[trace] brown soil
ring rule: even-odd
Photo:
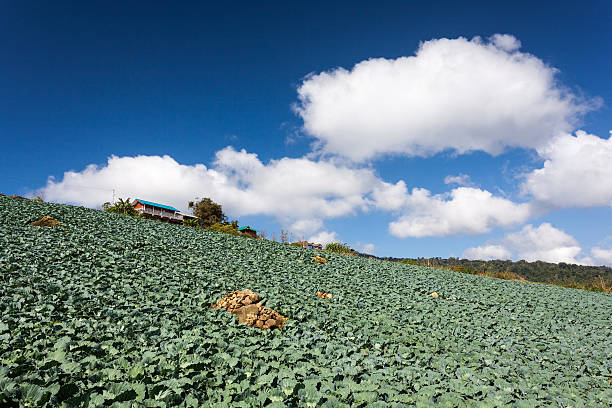
[[[30,223],[30,225],[35,226],[45,227],[46,226],[57,226],[61,225],[61,223],[57,221],[50,216],[45,216],[41,218],[40,219]]]
[[[223,309],[237,316],[239,323],[244,323],[251,327],[263,329],[272,329],[276,328],[281,329],[285,323],[287,319],[271,309],[267,309],[258,303],[260,299],[259,295],[247,289],[242,291],[234,291],[227,294],[218,302],[210,308]]]
[[[324,299],[330,299],[334,296],[330,293],[327,293],[319,291],[318,290],[317,295],[318,297]]]
[[[318,255],[314,257],[313,260],[316,263],[327,263],[328,261],[328,260]]]

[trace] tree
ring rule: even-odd
[[[280,235],[281,242],[284,243],[288,242],[289,238],[289,233],[287,231],[283,230],[281,230]]]
[[[117,214],[122,214],[132,216],[138,216],[139,212],[135,208],[135,203],[130,202],[130,197],[124,200],[120,197],[114,205],[109,202],[104,203],[103,206],[104,211],[105,211]]]
[[[198,221],[201,226],[206,227],[214,225],[214,224],[223,222],[226,218],[222,210],[222,206],[214,202],[209,198],[203,198],[199,201],[192,201],[188,203],[188,207],[193,211],[194,216],[198,217]]]

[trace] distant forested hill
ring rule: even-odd
[[[611,292],[612,286],[612,268],[604,266],[589,266],[561,263],[557,264],[539,261],[531,262],[524,261],[494,260],[488,261],[451,258],[446,259],[437,258],[385,258],[383,259],[404,263],[425,266],[440,267],[471,274],[482,275],[515,280],[522,280],[598,291]]]

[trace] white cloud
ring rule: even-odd
[[[491,38],[491,42],[500,49],[501,49],[507,52],[512,52],[518,50],[521,46],[521,42],[512,35],[504,34],[494,34]]]
[[[274,217],[291,232],[301,237],[315,234],[323,229],[325,219],[349,215],[375,207],[384,210],[398,210],[402,214],[398,220],[390,224],[390,232],[397,237],[443,236],[463,233],[476,234],[486,232],[497,226],[507,226],[525,219],[529,212],[528,205],[515,203],[479,189],[463,187],[452,190],[449,194],[432,196],[427,189],[414,189],[409,193],[403,180],[393,184],[385,182],[376,177],[371,168],[353,168],[337,165],[330,161],[314,161],[306,158],[273,160],[264,165],[255,154],[229,147],[218,152],[211,168],[202,164],[184,165],[167,156],[110,157],[104,166],[89,165],[81,172],[68,171],[60,181],[51,180],[38,192],[48,200],[97,207],[111,199],[111,190],[115,188],[117,197],[140,198],[167,204],[186,211],[187,202],[197,197],[209,197],[222,204],[225,212],[231,217],[250,215],[266,215]],[[329,233],[321,238],[331,239]]]
[[[469,175],[464,174],[460,174],[456,176],[449,175],[445,177],[444,182],[446,184],[455,184],[461,186],[466,186],[470,187],[475,185],[474,184],[471,180]]]
[[[367,243],[360,246],[360,252],[365,254],[372,255],[375,253],[376,248],[375,244],[371,243]]]
[[[372,194],[376,207],[383,210],[397,210],[403,207],[410,196],[404,181],[401,180],[394,184],[382,182],[375,186]]]
[[[287,228],[293,233],[297,235],[301,239],[306,235],[311,234],[319,230],[323,227],[323,220],[316,218],[309,219],[301,219],[296,221]]]
[[[343,156],[356,161],[364,161],[383,154],[403,154],[411,156],[428,156],[450,148],[460,153],[479,150],[498,155],[507,147],[539,148],[558,133],[572,131],[578,115],[597,106],[599,100],[582,101],[557,83],[555,77],[557,71],[533,55],[519,52],[520,42],[511,35],[494,35],[488,42],[478,38],[436,39],[422,43],[414,56],[392,59],[374,58],[360,62],[350,70],[339,68],[306,77],[298,90],[299,104],[294,108],[303,120],[305,131],[318,140],[318,148],[324,153]]]
[[[104,166],[91,165],[79,172],[72,171],[66,172],[60,181],[50,180],[38,193],[43,194],[46,200],[72,203],[92,207],[99,207],[102,203],[111,199],[111,190],[115,189],[118,196],[145,199],[167,204],[186,210],[187,202],[197,197],[209,197],[222,204],[225,212],[234,217],[257,214],[274,216],[284,224],[293,224],[294,232],[311,233],[315,230],[306,226],[321,228],[321,219],[353,214],[368,207],[369,203],[366,197],[380,181],[370,169],[354,169],[336,165],[327,161],[313,161],[305,158],[272,160],[267,164],[262,163],[256,155],[228,147],[218,152],[212,167],[208,168],[204,164],[182,165],[169,156],[110,157]]]
[[[481,234],[491,231],[494,227],[501,226],[506,227],[526,221],[530,214],[530,205],[524,203],[518,204],[506,199],[494,196],[488,191],[475,188],[461,187],[453,189],[449,194],[431,195],[430,191],[420,188],[414,188],[404,204],[407,212],[396,221],[390,223],[389,230],[392,235],[401,238],[411,237],[444,236],[459,234]]]
[[[591,255],[594,259],[594,263],[598,265],[603,265],[612,266],[612,248],[608,249],[604,249],[599,247],[593,247],[591,250]]]
[[[466,249],[462,256],[469,259],[499,259],[499,254],[503,254],[503,258],[509,258],[517,260],[525,260],[530,262],[538,260],[546,262],[556,263],[563,262],[573,264],[590,264],[590,260],[586,258],[576,258],[581,252],[581,247],[574,238],[563,231],[554,227],[549,223],[543,223],[537,227],[527,224],[519,231],[507,234],[501,239],[499,243]]]
[[[574,207],[612,206],[612,139],[604,139],[578,130],[575,137],[569,134],[560,136],[538,151],[545,160],[543,167],[526,175],[522,188],[524,193],[528,193],[536,200],[549,206],[556,207]]]
[[[336,232],[322,231],[312,236],[308,239],[308,242],[317,243],[323,245],[324,248],[328,243],[333,242],[339,242],[338,236]]]
[[[462,257],[467,259],[486,260],[501,260],[510,259],[511,255],[510,251],[504,247],[500,245],[483,245],[485,246],[480,246],[466,249],[463,253]]]
[[[513,233],[507,234],[504,240],[505,244],[516,252],[519,259],[523,259],[529,261],[541,260],[547,262],[553,262],[580,263],[574,258],[582,251],[576,240],[571,236],[547,223],[543,223],[537,227],[530,225],[524,226],[520,231]]]

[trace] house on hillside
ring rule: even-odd
[[[302,247],[302,248],[307,249],[312,249],[323,250],[323,248],[322,244],[312,243],[305,241],[299,241],[296,243]]]
[[[149,218],[174,223],[183,223],[183,220],[192,219],[198,219],[195,216],[182,213],[177,209],[173,207],[148,201],[136,198],[133,202],[135,210],[139,212],[142,217]]]
[[[244,234],[248,235],[252,237],[257,238],[257,232],[256,230],[249,227],[250,226],[246,226],[238,229],[238,231]]]

